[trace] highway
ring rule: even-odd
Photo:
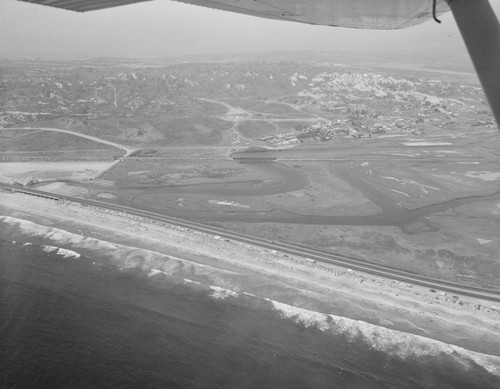
[[[56,201],[63,200],[125,213],[198,231],[212,235],[217,235],[223,238],[258,246],[266,249],[278,251],[287,254],[311,259],[319,263],[330,264],[369,274],[375,276],[382,277],[425,287],[439,291],[491,301],[500,302],[500,292],[477,287],[462,285],[457,283],[425,277],[396,269],[363,261],[359,259],[320,251],[293,244],[268,240],[263,238],[253,236],[226,230],[208,225],[129,207],[95,200],[85,199],[51,193],[38,190],[0,183],[0,188],[15,192],[42,197]]]

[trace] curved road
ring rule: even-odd
[[[84,138],[100,143],[104,144],[121,149],[125,150],[126,153],[123,157],[127,156],[139,149],[133,148],[127,147],[127,146],[110,141],[100,138],[85,134],[74,131],[67,130],[55,128],[39,127],[21,127],[17,128],[6,128],[2,130],[36,130],[49,131],[69,134],[72,135]]]
[[[284,253],[312,259],[324,263],[345,267],[377,276],[383,277],[452,293],[496,302],[500,302],[500,291],[489,290],[481,288],[462,285],[452,282],[434,279],[379,265],[370,263],[357,259],[323,252],[288,243],[276,242],[244,234],[233,232],[210,226],[124,206],[107,203],[101,201],[84,199],[62,195],[56,195],[47,192],[26,188],[20,188],[12,185],[0,184],[0,188],[22,193],[56,200],[60,199],[96,207],[118,211],[153,220],[180,226],[213,235],[218,235],[227,239],[231,239],[271,250],[278,250]]]

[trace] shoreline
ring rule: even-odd
[[[330,266],[318,267],[302,258],[287,258],[264,249],[234,242],[222,242],[208,235],[173,226],[149,223],[143,219],[113,212],[101,211],[71,203],[57,203],[50,200],[28,197],[22,194],[0,193],[0,220],[10,228],[12,234],[52,242],[53,246],[71,250],[81,254],[107,255],[120,270],[140,268],[154,276],[163,272],[234,293],[245,293],[286,305],[293,312],[303,310],[322,317],[329,315],[363,323],[383,333],[394,331],[404,337],[423,336],[431,342],[441,342],[475,352],[492,355],[498,348],[500,336],[500,313],[487,310],[487,303],[472,298],[460,297],[461,305],[426,289]],[[477,304],[483,304],[485,309],[476,310]],[[500,358],[495,362],[500,368]]]
[[[302,325],[306,328],[313,328],[329,336],[340,336],[346,338],[348,342],[362,342],[374,350],[409,363],[415,358],[442,358],[466,370],[472,369],[479,366],[493,376],[500,377],[500,357],[471,351],[458,346],[450,345],[440,341],[406,333],[331,314],[326,314],[285,304],[268,298],[264,299],[253,294],[242,292],[236,292],[232,290],[210,285],[184,278],[179,282],[171,273],[153,268],[147,276],[157,282],[166,282],[176,285],[188,287],[194,290],[205,292],[212,300],[229,300],[229,304],[238,304],[257,311],[270,309],[277,312],[282,320],[288,320]],[[40,248],[45,252],[55,254],[67,260],[76,261],[82,256],[77,252],[52,246],[42,245]],[[23,246],[34,245],[31,243],[22,243],[14,242]]]

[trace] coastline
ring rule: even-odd
[[[27,242],[35,240],[47,242],[52,246],[91,257],[108,257],[109,262],[122,271],[139,269],[152,277],[174,277],[186,283],[210,289],[214,298],[236,297],[241,295],[268,300],[284,317],[331,332],[362,336],[374,347],[386,352],[393,352],[401,358],[417,355],[455,354],[470,362],[478,363],[493,374],[500,375],[500,358],[486,355],[497,349],[500,336],[500,314],[483,310],[475,310],[474,305],[485,303],[461,296],[462,305],[446,301],[443,297],[430,293],[425,288],[413,287],[329,266],[320,268],[309,263],[303,258],[286,258],[263,249],[232,242],[222,242],[211,236],[169,225],[158,225],[136,217],[93,209],[75,204],[35,198],[20,194],[0,193],[0,222],[4,225],[2,238],[22,237]]]

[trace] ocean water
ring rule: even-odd
[[[455,355],[417,353],[401,358],[387,350],[381,351],[369,343],[365,336],[348,336],[325,331],[316,325],[307,325],[296,318],[294,311],[285,316],[273,302],[250,295],[225,293],[224,298],[214,298],[213,290],[167,276],[151,278],[151,273],[138,268],[125,270],[117,268],[103,258],[79,256],[72,252],[45,245],[39,240],[29,243],[0,240],[0,387],[5,388],[348,388],[482,388],[500,388],[500,378],[474,362],[460,363]]]

